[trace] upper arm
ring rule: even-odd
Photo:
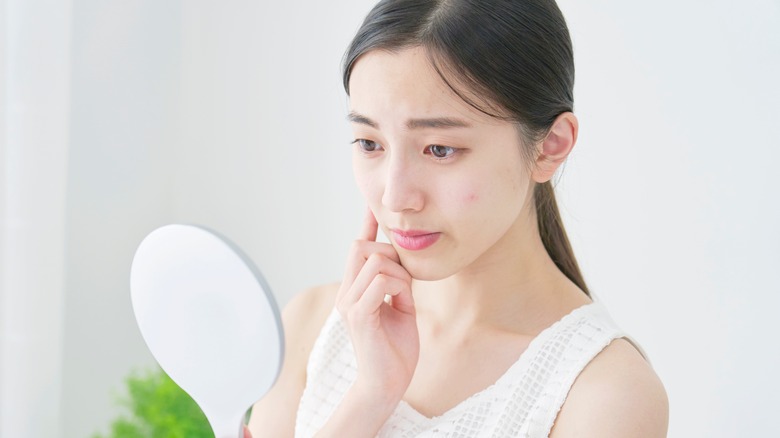
[[[597,437],[601,438],[650,437],[666,437],[668,424],[668,400],[663,385],[649,364],[630,343],[622,339],[616,339],[588,364],[575,381],[552,429],[550,437]]]
[[[249,427],[254,437],[272,436],[277,437],[293,436],[298,405],[306,383],[306,370],[309,354],[323,324],[332,309],[338,285],[329,285],[311,289],[297,295],[286,305],[282,315],[285,339],[285,348],[283,364],[278,378],[274,385],[264,397],[253,406]]]

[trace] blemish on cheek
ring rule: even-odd
[[[467,203],[472,203],[476,202],[479,198],[479,195],[475,192],[467,191],[464,197],[464,201]]]

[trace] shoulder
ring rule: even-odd
[[[285,327],[285,331],[289,330],[289,335],[294,335],[306,337],[316,336],[332,310],[335,302],[336,295],[339,287],[339,283],[333,283],[309,288],[293,296],[284,309],[282,313],[282,317]]]
[[[323,313],[326,318],[332,308],[340,284],[336,282],[312,287],[304,290],[293,296],[284,308],[283,313],[285,317],[308,316],[322,316]]]
[[[282,314],[285,342],[285,352],[281,371],[272,389],[258,402],[254,405],[249,423],[249,428],[255,436],[293,436],[298,403],[306,385],[306,371],[309,355],[319,333],[332,309],[339,284],[330,284],[309,289],[294,296],[285,307]]]
[[[294,296],[284,308],[282,316],[285,331],[286,345],[289,355],[306,362],[312,347],[322,327],[333,308],[339,284],[335,283],[310,288]]]
[[[613,437],[665,437],[667,433],[668,419],[668,399],[662,383],[650,365],[631,343],[624,339],[615,339],[588,364],[575,381],[553,427],[550,437],[566,437],[571,436],[608,438]]]

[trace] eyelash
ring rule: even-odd
[[[437,161],[445,161],[451,159],[455,154],[459,153],[461,149],[448,146],[438,145],[427,145],[424,153],[429,154]],[[351,144],[357,144],[357,145],[363,153],[368,154],[383,149],[379,144],[373,141],[365,139],[357,139],[351,142]],[[442,156],[438,156],[433,152],[433,148],[444,148],[448,153],[448,155]],[[368,148],[369,144],[373,149]]]
[[[430,154],[436,159],[441,161],[450,159],[450,158],[460,151],[460,149],[447,146],[439,145],[430,145],[426,147],[425,151]],[[433,148],[442,148],[450,152],[449,154],[444,156],[439,156],[433,152]]]
[[[369,153],[374,152],[378,149],[368,149],[367,150],[366,145],[370,144],[382,150],[381,145],[373,141],[364,139],[357,139],[353,141],[352,140],[351,144],[357,144],[357,145],[363,153]]]

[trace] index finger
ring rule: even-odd
[[[378,227],[378,223],[371,209],[367,207],[362,229],[359,235],[359,240],[376,241]]]

